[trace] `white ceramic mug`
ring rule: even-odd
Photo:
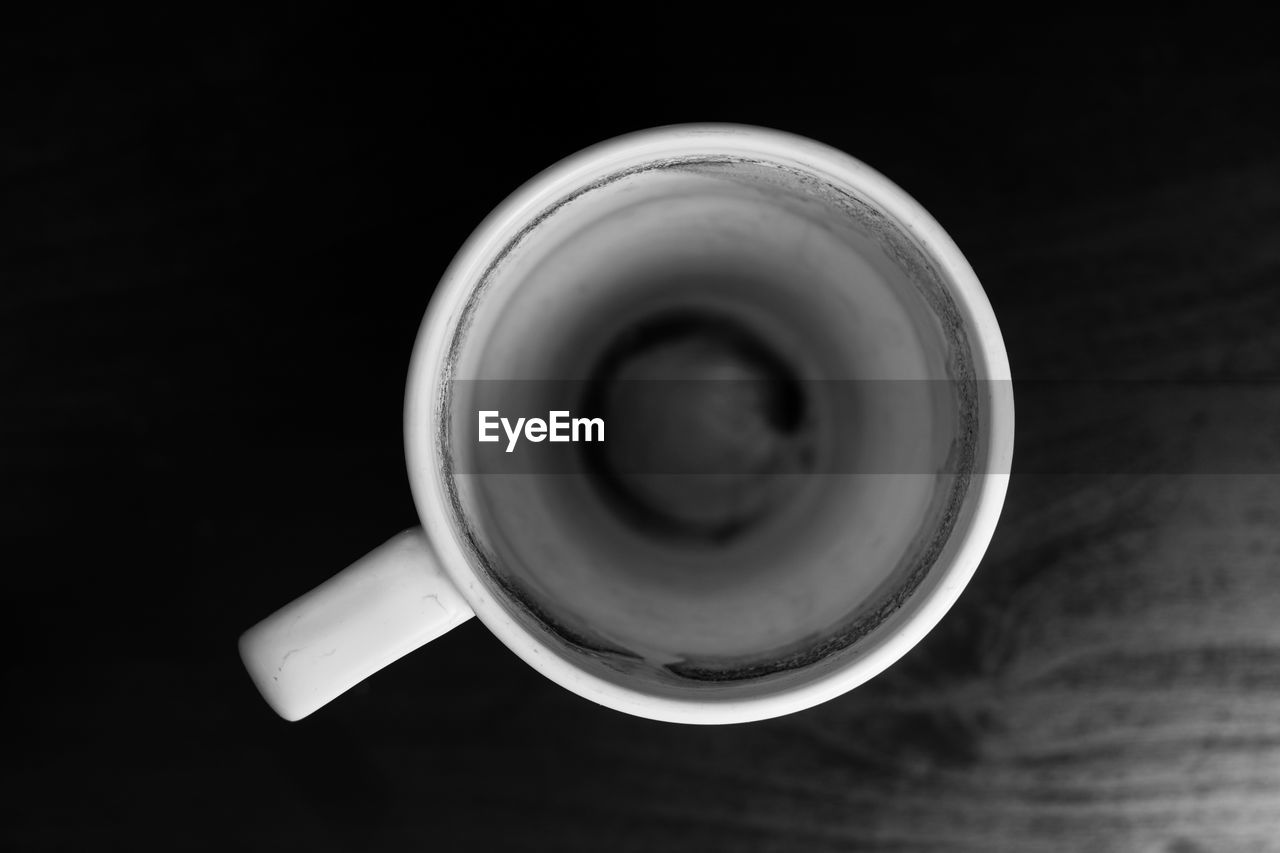
[[[480,225],[453,261],[433,295],[414,348],[406,392],[405,436],[409,478],[422,526],[408,530],[242,634],[241,657],[264,698],[284,719],[301,719],[381,668],[475,615],[524,661],[563,687],[607,707],[652,719],[699,724],[745,722],[795,712],[838,696],[871,678],[910,650],[945,615],[973,574],[992,536],[1007,488],[1014,436],[1013,398],[1005,348],[989,302],[959,249],[924,209],[884,177],[843,152],[792,134],[744,126],[699,125],[657,128],[604,142],[559,162],[515,192]],[[864,498],[864,539],[879,542],[879,552],[857,543],[823,566],[811,559],[793,569],[802,594],[790,595],[786,571],[724,594],[737,610],[727,610],[709,580],[697,589],[702,598],[688,608],[677,596],[645,598],[644,587],[613,579],[599,606],[579,594],[593,565],[563,533],[533,533],[508,547],[553,549],[565,573],[520,579],[539,590],[543,604],[533,603],[491,563],[494,553],[477,536],[460,492],[448,425],[475,417],[449,388],[470,377],[459,344],[476,324],[479,294],[500,292],[503,273],[511,295],[520,293],[534,263],[553,267],[556,221],[590,223],[625,201],[669,191],[680,180],[717,184],[731,179],[760,197],[750,222],[731,227],[761,229],[741,247],[758,250],[783,231],[766,221],[772,197],[798,199],[828,219],[800,241],[829,238],[845,226],[875,243],[915,286],[929,291],[930,328],[963,355],[947,354],[947,364],[964,363],[966,473],[928,529],[907,528],[894,540],[894,515],[874,516],[909,499],[911,487],[884,501]],[[862,358],[872,378],[931,378],[925,360],[911,368],[890,351],[901,336],[889,318],[866,323],[877,345]],[[678,241],[713,218],[722,229],[730,215],[679,222],[677,207],[665,202],[656,216],[618,232],[623,240]],[[874,575],[879,597],[873,608],[856,599],[871,594],[839,572],[843,559],[884,560],[887,547],[904,570]],[[662,624],[651,632],[700,649],[686,658],[669,648],[642,649],[647,620]],[[735,644],[758,635],[773,649],[734,656]],[[734,612],[761,622],[759,628],[729,628]],[[497,347],[472,333],[472,350]],[[892,489],[918,472],[879,482]],[[546,518],[525,527],[542,532]],[[627,594],[644,600],[631,608]],[[577,617],[583,628],[564,628]]]

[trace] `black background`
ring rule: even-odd
[[[1158,528],[1153,493],[1087,478],[1062,485],[1015,481],[991,555],[961,603],[929,640],[877,681],[821,708],[777,721],[727,728],[680,727],[626,717],[579,699],[535,674],[474,621],[384,671],[301,724],[277,720],[242,672],[234,641],[254,621],[416,520],[403,469],[401,406],[408,355],[434,283],[472,228],[515,187],[561,157],[613,134],[680,121],[734,121],[787,129],[843,148],[894,179],[936,216],[970,258],[1000,318],[1016,377],[1275,379],[1279,362],[1280,75],[1269,29],[1257,21],[1131,20],[830,19],[795,9],[603,21],[583,31],[553,19],[492,9],[480,23],[310,10],[124,20],[114,15],[48,19],[6,30],[0,122],[0,534],[6,577],[5,705],[10,714],[3,772],[11,800],[0,833],[9,849],[551,849],[758,850],[879,849],[1139,849],[1229,849],[1280,811],[1274,772],[1246,790],[1188,772],[1177,753],[1141,753],[1170,778],[1162,812],[1110,808],[1124,799],[1085,767],[1076,808],[981,785],[1014,767],[1029,787],[1056,771],[990,753],[991,738],[1019,724],[999,717],[1000,663],[990,662],[991,614],[1014,612],[1021,592],[1057,572],[1081,529]],[[1274,514],[1262,499],[1234,510],[1265,548],[1250,593],[1274,595]],[[1253,687],[1275,700],[1280,668],[1274,628],[1251,639]],[[976,718],[903,698],[945,695],[959,684],[990,701]],[[1020,454],[1083,453],[1106,432],[1091,421],[1070,447],[1020,436]],[[1075,614],[1132,622],[1093,586]],[[1245,736],[1274,759],[1276,738],[1262,716]],[[1099,555],[1110,578],[1135,563],[1123,550]],[[1177,678],[1146,698],[1179,702]],[[1230,808],[1189,813],[1222,790]],[[1081,499],[1058,507],[1043,496],[1069,492]]]

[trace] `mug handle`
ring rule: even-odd
[[[239,638],[239,652],[246,668],[267,703],[283,718],[294,722],[310,714],[372,674],[472,617],[473,611],[438,565],[422,527],[414,527],[397,535],[344,570],[248,629]]]

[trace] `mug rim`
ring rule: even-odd
[[[503,201],[473,231],[444,272],[430,300],[415,341],[407,377],[404,420],[406,461],[413,500],[437,562],[483,624],[522,660],[562,687],[604,706],[641,717],[672,722],[712,724],[755,721],[792,713],[830,700],[866,682],[906,654],[942,619],[971,579],[993,535],[1007,490],[1014,438],[1014,409],[1007,353],[994,312],[972,268],[940,224],[901,188],[851,155],[811,139],[783,131],[741,124],[680,124],[640,130],[600,142],[560,160],[525,183]],[[437,385],[460,311],[496,253],[540,212],[574,188],[636,164],[698,154],[749,155],[796,161],[866,195],[908,233],[939,269],[954,303],[965,319],[985,423],[985,470],[974,471],[966,504],[973,505],[966,529],[952,532],[962,537],[948,565],[930,567],[928,576],[937,580],[909,596],[912,609],[899,623],[864,639],[865,651],[812,681],[758,695],[726,698],[701,698],[655,695],[604,678],[576,665],[516,620],[479,577],[457,537],[433,451]]]

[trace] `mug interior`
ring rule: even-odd
[[[701,151],[596,165],[565,176],[498,233],[487,234],[486,261],[460,282],[433,385],[431,459],[450,530],[474,591],[501,611],[504,633],[518,632],[597,684],[615,687],[634,698],[710,705],[795,693],[847,670],[908,621],[922,596],[952,564],[973,519],[990,430],[968,316],[952,296],[955,283],[896,212],[840,170],[784,145],[777,153],[717,151]],[[785,496],[767,519],[732,537],[699,542],[655,536],[622,520],[600,496],[581,454],[562,455],[554,468],[530,469],[527,457],[488,454],[481,466],[474,441],[476,411],[519,404],[535,410],[548,382],[577,388],[629,324],[690,309],[720,315],[765,341],[791,367],[809,398],[812,452],[808,468],[776,476]],[[687,476],[654,471],[651,480]]]

